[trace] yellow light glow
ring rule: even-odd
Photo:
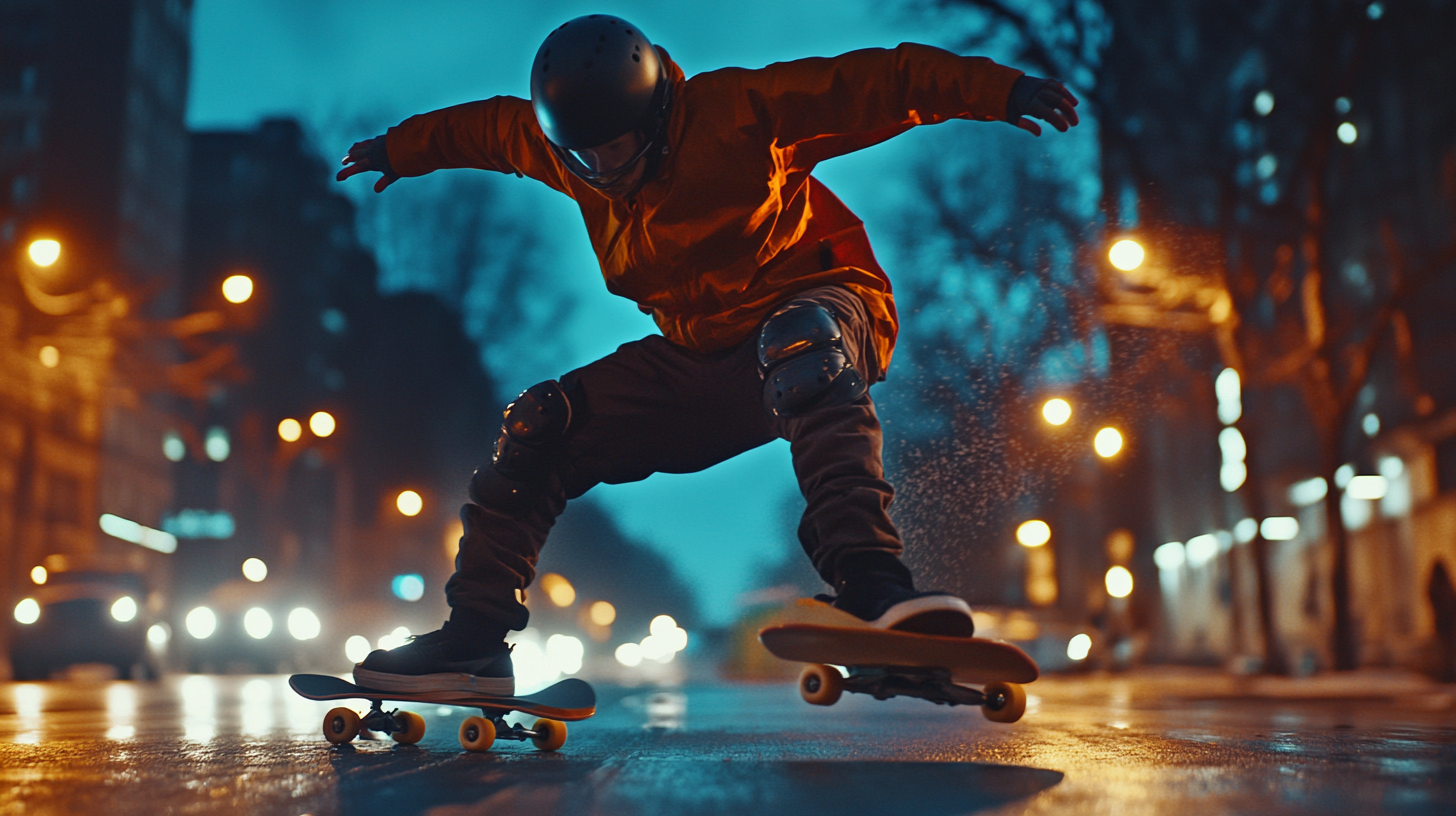
[[[61,251],[61,246],[59,242],[51,239],[39,239],[30,243],[28,247],[28,256],[33,263],[41,267],[50,267],[58,261]]]
[[[335,432],[337,425],[334,417],[327,412],[320,411],[313,414],[309,420],[309,428],[317,437],[324,438],[330,436]]]
[[[244,303],[250,299],[254,290],[254,282],[248,275],[236,274],[228,277],[223,281],[221,288],[224,298],[231,303],[238,304]]]
[[[597,601],[592,604],[589,611],[590,619],[593,623],[599,626],[607,626],[613,623],[616,616],[616,611],[614,607],[611,603],[604,601]]]
[[[1104,458],[1110,458],[1120,452],[1123,446],[1123,438],[1120,432],[1113,428],[1107,427],[1098,431],[1094,438],[1094,448],[1097,454]]]
[[[1019,543],[1023,546],[1031,548],[1043,546],[1050,540],[1051,533],[1049,525],[1045,521],[1039,520],[1030,520],[1021,524],[1017,529],[1016,536]]]
[[[540,585],[547,594],[552,603],[559,607],[567,607],[574,603],[576,596],[575,589],[567,579],[557,573],[547,573],[541,576]]]
[[[396,501],[396,506],[400,513],[406,516],[411,517],[417,516],[423,509],[423,500],[420,494],[413,490],[404,490],[398,494]]]
[[[302,434],[302,425],[298,420],[291,418],[286,418],[279,423],[278,428],[278,434],[281,439],[288,442],[294,442],[301,438]]]
[[[44,566],[36,566],[31,570],[30,575],[32,582],[38,585],[42,585],[46,583],[48,579],[48,572]]]
[[[1124,598],[1131,594],[1133,587],[1133,576],[1125,567],[1115,566],[1106,571],[1105,584],[1108,594],[1115,598]]]
[[[1123,239],[1114,243],[1109,250],[1108,257],[1113,266],[1122,271],[1132,271],[1141,266],[1145,258],[1145,252],[1142,246],[1136,241],[1129,239]]]
[[[1072,408],[1069,402],[1061,398],[1054,398],[1047,401],[1042,408],[1042,415],[1048,423],[1057,426],[1062,425],[1069,421],[1072,413]]]
[[[47,368],[55,368],[59,365],[60,357],[59,349],[52,345],[46,345],[41,348],[39,352],[39,359],[43,366]]]

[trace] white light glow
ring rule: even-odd
[[[523,636],[516,640],[511,654],[517,693],[522,694],[546,686],[559,678],[561,673],[548,657],[536,638]]]
[[[250,299],[254,290],[254,281],[246,275],[236,274],[228,277],[222,283],[221,289],[225,299],[229,302],[235,304],[241,304]]]
[[[268,572],[267,564],[261,559],[254,557],[250,557],[243,562],[241,569],[244,576],[249,582],[261,582],[266,579]]]
[[[1288,490],[1288,500],[1297,507],[1305,507],[1313,505],[1324,499],[1328,493],[1328,483],[1322,477],[1315,477],[1294,483]]]
[[[1141,266],[1145,258],[1145,252],[1142,246],[1136,241],[1129,239],[1123,239],[1114,243],[1109,250],[1108,257],[1113,266],[1122,271],[1132,271]]]
[[[1345,489],[1355,475],[1356,471],[1353,465],[1348,463],[1339,467],[1334,474],[1334,481],[1336,486],[1341,489]]]
[[[186,457],[186,446],[180,435],[174,431],[168,431],[163,436],[162,449],[165,458],[173,462],[180,462]]]
[[[214,462],[224,462],[229,456],[231,451],[229,434],[223,427],[212,427],[207,432],[204,443],[204,452],[209,459]]]
[[[161,530],[157,530],[111,514],[103,514],[99,520],[100,529],[108,535],[166,554],[175,552],[177,545],[176,536]]]
[[[1233,535],[1234,541],[1240,544],[1246,544],[1254,540],[1260,527],[1255,519],[1246,517],[1235,524],[1233,531]]]
[[[368,639],[360,635],[352,635],[345,641],[344,650],[347,659],[352,663],[361,663],[373,649]]]
[[[16,621],[22,624],[27,625],[33,624],[39,620],[41,612],[41,608],[38,602],[32,598],[26,598],[18,602],[14,610],[14,617]]]
[[[290,612],[287,619],[287,628],[291,636],[298,640],[309,640],[317,637],[321,631],[321,623],[316,614],[306,607],[297,607]]]
[[[1220,484],[1225,491],[1231,493],[1236,491],[1243,485],[1247,478],[1247,467],[1243,461],[1225,462],[1220,469]]]
[[[1220,421],[1225,425],[1229,425],[1237,421],[1241,416],[1242,407],[1241,402],[1241,384],[1238,372],[1231,368],[1226,368],[1220,372],[1215,381],[1215,392],[1218,404],[1217,410]]]
[[[1094,451],[1103,458],[1110,458],[1120,452],[1123,446],[1123,438],[1120,432],[1113,428],[1107,427],[1098,431],[1094,438]]]
[[[30,575],[32,582],[38,585],[42,585],[47,582],[49,575],[47,569],[43,566],[37,566],[31,569]]]
[[[1255,112],[1261,116],[1266,116],[1270,114],[1274,108],[1275,102],[1275,97],[1269,90],[1262,90],[1253,98],[1253,107]]]
[[[1268,541],[1284,541],[1291,540],[1297,537],[1300,529],[1297,519],[1290,517],[1270,517],[1263,520],[1260,526],[1260,534]]]
[[[161,622],[153,625],[147,630],[147,639],[149,643],[155,647],[163,647],[170,641],[170,633],[167,626]]]
[[[129,596],[122,596],[113,603],[110,609],[110,614],[116,621],[126,623],[135,619],[138,611],[136,600]]]
[[[38,266],[47,267],[54,265],[59,259],[61,252],[61,246],[58,241],[51,239],[40,239],[31,242],[28,247],[28,254],[31,261]]]
[[[1337,137],[1343,144],[1353,144],[1358,138],[1358,130],[1354,124],[1350,122],[1344,122],[1339,125],[1337,129]]]
[[[1225,463],[1236,462],[1241,462],[1247,457],[1247,447],[1245,441],[1240,431],[1234,427],[1226,427],[1219,434],[1218,441],[1222,454]]]
[[[1378,463],[1378,470],[1381,476],[1392,481],[1400,477],[1405,471],[1405,465],[1401,458],[1394,456],[1387,456],[1380,459]]]
[[[411,633],[407,627],[399,626],[394,629],[391,633],[378,639],[377,644],[377,648],[385,650],[391,650],[405,644],[408,640]]]
[[[1079,633],[1069,640],[1067,651],[1068,658],[1075,661],[1079,661],[1085,659],[1090,652],[1092,644],[1091,637],[1085,633]]]
[[[1170,571],[1179,569],[1185,564],[1186,558],[1184,544],[1175,541],[1163,544],[1154,550],[1153,556],[1155,563],[1160,570]]]
[[[1189,539],[1186,545],[1186,555],[1188,563],[1191,567],[1200,567],[1215,558],[1219,552],[1218,537],[1212,534],[1204,534]]]
[[[258,607],[253,607],[246,612],[243,619],[243,629],[250,638],[261,640],[269,636],[273,629],[273,619],[267,611]]]
[[[1381,426],[1381,422],[1378,415],[1372,413],[1368,413],[1362,418],[1361,427],[1366,436],[1373,438],[1379,434]]]
[[[1346,494],[1355,499],[1371,500],[1372,501],[1381,499],[1386,495],[1388,488],[1388,482],[1384,476],[1376,475],[1359,475],[1352,478],[1346,488]]]
[[[52,369],[58,367],[60,360],[60,354],[58,348],[52,345],[44,345],[39,352],[39,360],[44,367]]]
[[[185,626],[189,634],[196,639],[205,639],[211,636],[216,629],[217,621],[215,613],[207,607],[201,606],[190,611],[185,618]]]
[[[555,634],[547,638],[545,652],[548,660],[561,674],[571,675],[581,670],[584,654],[584,646],[578,638],[569,635]]]
[[[1046,522],[1039,520],[1030,520],[1019,525],[1016,532],[1016,538],[1021,545],[1027,547],[1038,547],[1047,543],[1051,535],[1050,527]]]
[[[404,490],[397,495],[396,502],[396,506],[399,512],[408,517],[413,517],[419,515],[423,508],[423,500],[421,495],[417,492],[413,490]]]
[[[1107,571],[1105,578],[1106,590],[1111,597],[1118,598],[1124,598],[1131,594],[1133,587],[1133,577],[1129,570],[1121,566],[1114,566]]]
[[[1042,408],[1043,417],[1048,423],[1057,426],[1062,425],[1069,421],[1072,411],[1070,403],[1063,398],[1054,398],[1047,401]]]
[[[630,642],[619,645],[614,654],[616,660],[625,667],[635,667],[641,664],[643,660],[642,647],[637,643]]]

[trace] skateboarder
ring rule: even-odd
[[[881,464],[881,430],[868,386],[884,378],[899,327],[889,280],[877,263],[860,220],[811,174],[818,162],[871,146],[919,125],[955,119],[1006,121],[1040,136],[1034,116],[1063,131],[1077,124],[1076,99],[1057,81],[1031,77],[993,62],[916,44],[775,64],[756,70],[728,68],[687,78],[671,58],[625,19],[594,14],[565,22],[542,42],[531,68],[530,101],[502,96],[419,115],[350,148],[337,179],[377,171],[376,193],[398,180],[448,168],[475,168],[532,177],[577,201],[609,291],[634,301],[661,331],[553,380],[531,386],[507,407],[492,459],[471,477],[455,574],[445,587],[452,614],[444,627],[394,650],[372,652],[353,674],[362,686],[413,692],[461,689],[509,695],[514,681],[505,634],[528,623],[523,598],[549,530],[567,502],[600,483],[632,483],[656,472],[693,473],[778,438],[787,439],[807,507],[797,532],[812,565],[834,590],[833,605],[879,627],[968,636],[974,631],[967,603],[946,593],[918,591],[901,559],[902,542],[887,513],[893,492]]]

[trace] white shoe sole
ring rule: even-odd
[[[878,618],[869,622],[872,626],[884,629],[895,629],[932,634],[944,634],[948,636],[966,636],[973,628],[971,608],[963,599],[949,595],[932,595],[908,600],[892,606]]]
[[[514,679],[510,677],[502,678],[486,678],[464,673],[446,673],[419,675],[403,675],[371,671],[357,666],[353,672],[355,683],[366,688],[412,694],[426,694],[472,696],[479,695],[505,697],[514,696]]]

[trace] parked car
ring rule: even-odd
[[[79,664],[104,664],[115,668],[118,678],[155,679],[160,669],[148,648],[147,633],[153,621],[148,611],[146,584],[141,574],[94,569],[52,572],[44,584],[38,585],[16,603],[10,622],[10,659],[15,680],[43,680],[68,667]]]

